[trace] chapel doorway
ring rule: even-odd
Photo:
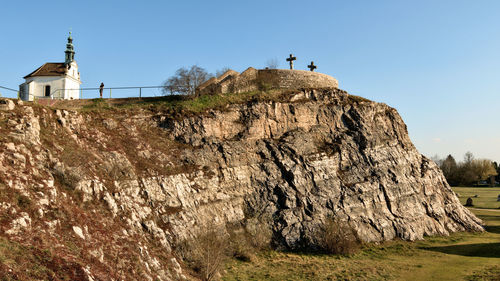
[[[50,85],[46,85],[45,88],[45,97],[50,97],[50,92],[51,88]]]

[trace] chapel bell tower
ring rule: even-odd
[[[74,60],[74,57],[75,53],[73,45],[73,40],[71,34],[71,32],[69,32],[69,36],[67,39],[68,43],[66,44],[65,57],[65,65],[69,67]]]

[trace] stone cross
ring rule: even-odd
[[[311,64],[307,66],[310,70],[311,72],[315,71],[313,70],[317,68],[316,64],[315,66],[313,61],[311,61]]]
[[[290,69],[294,70],[293,69],[293,61],[296,60],[296,57],[293,56],[293,54],[290,54],[289,58],[286,59],[286,61],[288,61],[290,65]]]

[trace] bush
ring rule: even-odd
[[[347,222],[338,220],[329,219],[322,227],[318,234],[319,234],[318,240],[322,249],[328,253],[332,254],[349,255],[356,253],[361,247],[361,241],[355,231]]]
[[[189,264],[191,268],[199,274],[201,279],[205,281],[217,280],[220,276],[220,272],[224,265],[230,254],[228,237],[227,236],[222,229],[210,228],[202,230],[195,238],[180,243],[176,250],[181,257]]]
[[[224,265],[228,258],[232,257],[242,261],[252,261],[257,251],[269,248],[272,232],[267,225],[260,222],[256,219],[249,220],[244,229],[240,226],[229,226],[226,233],[223,228],[203,228],[195,238],[183,241],[176,246],[176,252],[194,271],[198,273],[200,278],[207,281],[212,280],[217,280]]]
[[[55,181],[57,183],[61,186],[69,190],[74,190],[79,181],[81,180],[79,176],[71,171],[65,169],[61,167],[56,167],[52,170],[52,174]]]
[[[233,257],[239,260],[247,262],[251,261],[255,253],[256,249],[252,247],[249,235],[242,229],[238,229],[230,232],[229,240],[230,244],[230,248]]]
[[[253,260],[255,254],[259,251],[265,250],[269,248],[272,236],[272,232],[268,223],[262,222],[268,220],[262,217],[260,219],[254,218],[248,219],[244,225],[244,227],[238,226],[229,227],[228,231],[229,233],[229,238],[230,248],[232,252],[232,257],[233,257],[239,260],[248,262]]]
[[[264,250],[269,248],[271,241],[273,233],[269,225],[270,218],[262,218],[258,219],[255,218],[247,220],[246,229],[245,229],[250,241],[251,246],[258,250]]]

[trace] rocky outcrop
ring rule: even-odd
[[[469,230],[482,230],[479,220],[462,206],[436,165],[417,151],[409,139],[405,125],[396,111],[386,105],[367,101],[357,102],[341,91],[305,91],[290,98],[302,102],[274,103],[262,103],[240,106],[226,112],[215,112],[209,117],[196,117],[184,119],[180,122],[165,120],[161,125],[171,132],[174,139],[192,145],[197,148],[186,152],[186,160],[214,172],[212,182],[207,182],[207,176],[195,174],[191,185],[214,186],[211,193],[227,199],[218,202],[222,209],[216,211],[213,220],[244,220],[248,214],[272,218],[276,242],[291,248],[307,245],[313,238],[315,230],[329,217],[337,217],[349,221],[356,229],[361,238],[366,241],[383,241],[398,237],[407,240],[421,239],[426,235],[446,235],[450,232]],[[192,215],[195,221],[197,210],[187,208]],[[193,206],[191,202],[183,202],[188,206]],[[180,227],[175,233],[183,233]]]
[[[15,107],[15,105],[13,101],[9,99],[0,98],[0,110],[7,111],[13,110]]]
[[[59,249],[61,256],[68,257],[66,244],[76,244],[81,251],[70,256],[70,261],[89,265],[81,272],[92,278],[106,280],[106,269],[118,278],[118,267],[131,278],[158,280],[189,279],[189,274],[179,265],[183,262],[172,252],[177,243],[193,236],[204,227],[215,225],[247,226],[254,223],[271,230],[274,246],[293,249],[314,245],[318,228],[332,217],[347,221],[364,241],[382,241],[398,238],[409,240],[421,239],[426,235],[446,235],[451,232],[468,230],[482,231],[481,221],[461,205],[436,164],[419,153],[410,141],[405,125],[396,110],[386,105],[365,100],[337,89],[290,91],[279,101],[256,101],[229,105],[222,110],[210,110],[201,114],[174,118],[169,114],[143,109],[119,112],[73,112],[21,105],[10,111],[1,111],[0,164],[0,207],[6,215],[0,225],[1,235],[18,242]]]

